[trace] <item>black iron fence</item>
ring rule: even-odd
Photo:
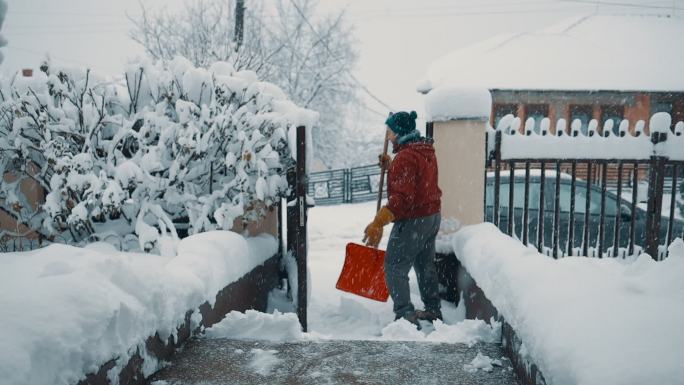
[[[308,194],[315,199],[316,205],[330,205],[346,203],[356,203],[370,201],[377,199],[379,181],[381,169],[378,165],[369,165],[353,168],[341,169],[312,173],[309,175],[308,186]]]
[[[537,146],[543,143],[538,135],[524,135],[499,129],[488,131],[488,156],[485,174],[485,220],[493,223],[506,233],[521,240],[525,245],[534,245],[539,251],[556,258],[565,256],[622,257],[645,251],[656,259],[667,257],[667,247],[675,237],[684,237],[684,203],[681,196],[684,173],[684,162],[681,156],[670,157],[671,152],[654,150],[652,156],[618,159],[612,157],[616,152],[606,151],[606,157],[587,147],[587,153],[593,155],[582,158],[558,156],[518,156],[525,151],[505,151],[505,145],[524,145],[526,140]],[[633,141],[627,144],[637,149],[649,145],[655,148],[671,140],[681,141],[681,132],[668,133],[658,132],[652,134],[650,140],[643,138],[644,143]],[[547,143],[573,145],[566,136],[566,143],[556,139]],[[603,145],[621,143],[605,141],[605,137],[597,135],[596,140],[604,140]],[[549,154],[564,154],[562,150],[550,150]],[[684,148],[674,149],[684,155]]]

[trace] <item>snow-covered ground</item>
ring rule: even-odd
[[[383,329],[394,320],[391,299],[384,303],[367,299],[339,291],[335,287],[344,262],[346,244],[350,242],[361,243],[364,229],[374,219],[376,208],[375,202],[357,204],[315,207],[309,211],[309,242],[308,265],[310,270],[309,327],[310,331],[329,338],[342,339],[374,339],[380,337]],[[446,323],[456,323],[464,318],[464,311],[457,309],[447,302],[443,302],[444,314]],[[410,277],[412,300],[416,308],[422,308],[415,275],[412,270]],[[386,226],[380,249],[385,249],[391,226]]]
[[[87,374],[96,372],[100,366],[114,358],[118,358],[116,367],[109,372],[110,378],[115,379],[121,368],[138,349],[145,360],[143,371],[147,376],[157,370],[159,362],[146,353],[144,341],[158,332],[164,340],[183,323],[188,310],[195,309],[206,301],[213,302],[218,291],[237,280],[276,253],[278,244],[272,236],[265,236],[246,239],[235,233],[224,231],[198,233],[179,242],[176,256],[118,252],[109,244],[99,243],[82,248],[56,244],[29,252],[0,254],[0,383],[16,385],[74,385]],[[201,318],[197,310],[191,319],[197,324]]]
[[[423,330],[419,331],[404,319],[394,323],[391,299],[385,303],[374,301],[337,290],[335,286],[344,262],[346,244],[350,242],[360,243],[365,227],[375,216],[375,202],[368,203],[315,207],[309,211],[309,246],[308,259],[310,291],[309,295],[308,318],[309,333],[302,333],[297,329],[298,322],[292,313],[280,314],[265,314],[253,312],[231,314],[222,322],[207,331],[208,337],[225,337],[250,339],[259,338],[273,340],[329,339],[344,340],[395,340],[440,342],[473,344],[477,342],[498,342],[500,329],[497,323],[491,326],[480,320],[464,320],[465,309],[443,301],[444,324],[438,321],[432,326],[426,323]],[[272,294],[270,303],[271,311],[289,312],[294,311],[282,292],[277,291]],[[422,308],[415,274],[412,270],[410,277],[412,300],[417,309]],[[391,226],[387,226],[380,248],[384,249]]]
[[[549,258],[503,234],[490,223],[463,228],[452,238],[452,246],[466,268],[523,342],[520,353],[529,357],[538,365],[549,384],[622,384],[684,384],[681,361],[684,350],[684,333],[680,329],[684,323],[684,243],[680,238],[669,247],[670,257],[658,263],[645,254],[631,259],[604,259],[573,257],[556,260]]]

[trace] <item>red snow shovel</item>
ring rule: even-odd
[[[384,302],[388,301],[389,293],[385,280],[384,267],[384,263],[385,251],[374,248],[352,243],[346,245],[346,253],[344,265],[336,286],[337,289],[371,299]],[[385,171],[384,162],[381,162],[381,177],[380,175],[377,209],[379,211],[381,203],[383,190]],[[388,146],[388,138],[386,133],[384,145],[383,156],[387,154]]]
[[[385,252],[381,250],[352,243],[346,245],[346,255],[344,265],[336,286],[337,289],[371,299],[383,302],[388,300],[389,294],[385,279],[384,270],[384,260]]]

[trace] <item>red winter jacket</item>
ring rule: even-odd
[[[388,207],[395,216],[395,221],[432,215],[441,211],[441,191],[438,186],[438,168],[434,149],[431,142],[423,141],[405,144],[399,147],[396,155],[390,166],[388,174]]]

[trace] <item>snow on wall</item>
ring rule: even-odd
[[[567,134],[567,122],[560,118],[556,123],[556,135],[551,134],[549,118],[543,118],[538,125],[539,132],[535,131],[535,118],[528,118],[525,123],[524,135],[519,132],[521,122],[519,118],[507,115],[500,120],[496,128],[488,130],[489,137],[488,146],[490,151],[494,149],[494,135],[496,131],[502,132],[501,155],[502,160],[517,159],[608,159],[638,160],[648,159],[652,156],[665,156],[672,160],[684,160],[684,122],[678,122],[673,133],[670,129],[672,119],[668,113],[655,113],[650,121],[649,126],[652,133],[656,132],[668,134],[665,142],[654,145],[650,137],[643,132],[644,121],[636,122],[636,135],[632,135],[628,129],[630,122],[624,119],[617,128],[622,137],[614,134],[612,121],[607,121],[603,128],[603,136],[598,133],[598,122],[594,119],[589,122],[586,136],[581,130],[581,122],[576,119],[570,125],[571,136]]]
[[[684,317],[684,241],[677,239],[669,246],[670,257],[658,263],[645,254],[630,261],[573,257],[556,260],[549,258],[503,234],[490,223],[462,228],[452,239],[453,250],[485,294],[523,341],[522,353],[527,355],[538,365],[548,384],[619,384],[623,385],[654,384],[681,384],[681,356],[684,338],[681,328]]]
[[[432,122],[465,119],[486,119],[490,116],[492,99],[490,93],[486,88],[470,87],[443,86],[432,90],[428,94],[425,102],[426,120]]]
[[[191,236],[180,241],[177,256],[166,257],[157,255],[116,252],[108,243],[96,243],[83,248],[55,244],[35,251],[3,254],[0,260],[0,347],[0,382],[15,385],[68,385],[76,383],[88,373],[96,372],[102,364],[118,356],[117,366],[108,373],[114,379],[138,347],[145,356],[145,340],[159,331],[162,340],[176,333],[176,328],[184,322],[186,311],[197,308],[206,301],[214,302],[217,292],[263,263],[277,252],[277,243],[273,237],[265,235],[247,239],[236,233],[225,231],[214,231]],[[149,356],[144,371],[147,376],[158,368],[159,363]],[[192,319],[198,320],[197,312]]]

